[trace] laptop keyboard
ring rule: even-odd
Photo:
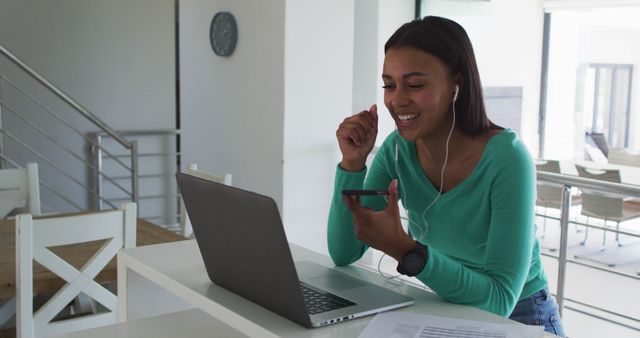
[[[309,314],[317,314],[342,308],[357,304],[346,299],[329,293],[321,293],[310,288],[301,283],[300,285],[302,290],[306,306]]]

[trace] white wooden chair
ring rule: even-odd
[[[200,170],[198,168],[197,164],[193,163],[189,165],[186,171],[187,174],[201,178],[207,180],[231,186],[232,184],[232,175],[228,173],[220,175],[215,174]],[[180,216],[181,214],[180,225],[183,237],[193,238],[193,230],[183,201],[181,198],[181,207]]]
[[[0,169],[0,218],[5,218],[15,209],[22,208],[19,212],[26,212],[38,217],[41,213],[40,204],[38,170],[36,163],[28,163],[26,168],[10,169]]]
[[[29,213],[16,216],[16,314],[17,338],[32,338],[63,334],[69,332],[110,324],[117,323],[117,296],[93,280],[122,247],[134,247],[136,242],[136,204],[132,202],[125,204],[122,209],[95,213],[69,216],[35,219]],[[33,307],[33,261],[37,262],[66,281],[65,285],[38,310],[34,314]],[[98,240],[107,240],[82,268],[77,269],[48,249],[51,247],[88,242]],[[104,306],[109,312],[88,315],[65,320],[51,321],[64,308],[81,293],[84,293]]]

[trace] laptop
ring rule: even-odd
[[[308,261],[294,262],[275,201],[269,197],[177,172],[177,180],[209,278],[214,283],[292,321],[306,327],[319,327],[413,304],[412,298],[356,278],[316,263]]]

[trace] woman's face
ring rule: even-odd
[[[455,88],[455,82],[444,63],[433,55],[418,49],[409,47],[391,48],[386,52],[383,68],[382,78],[384,83],[384,102],[395,122],[400,135],[407,140],[415,140],[421,138],[427,138],[444,130],[448,132],[452,120],[451,109]]]

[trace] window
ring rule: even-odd
[[[609,148],[627,148],[633,150],[640,149],[640,131],[637,121],[638,101],[633,99],[634,66],[640,58],[640,49],[634,43],[640,28],[634,15],[640,15],[640,6],[630,7],[560,9],[549,12],[550,16],[547,87],[543,90],[546,95],[541,129],[540,142],[543,146],[543,157],[562,159],[583,159],[588,146],[585,142],[585,134],[600,135]]]
[[[582,114],[585,132],[603,134],[611,147],[616,148],[626,148],[629,144],[629,131],[631,82],[633,65],[619,64],[590,64],[579,69],[577,76],[577,88],[576,113]]]

